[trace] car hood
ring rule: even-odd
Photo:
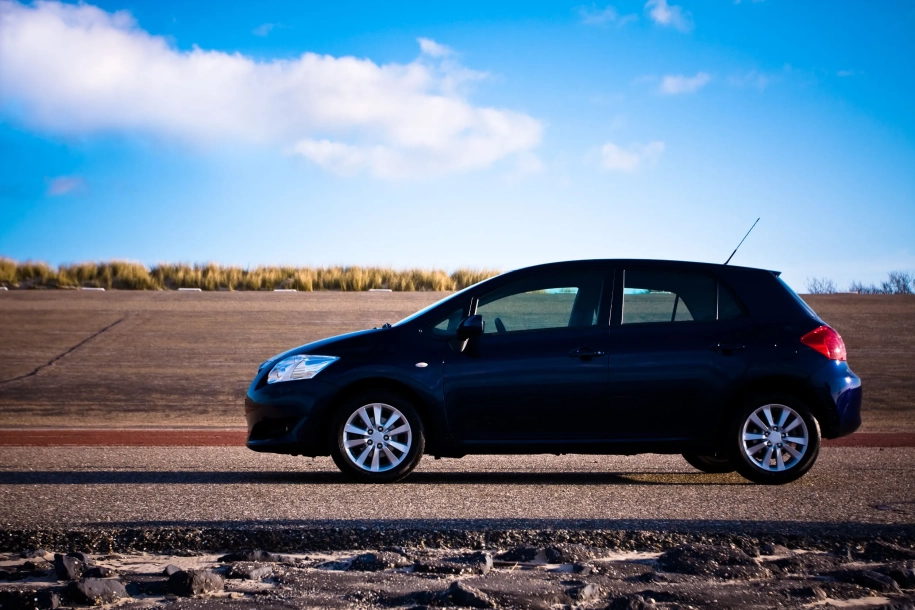
[[[273,356],[262,363],[260,368],[286,357],[302,354],[341,356],[355,352],[363,352],[371,347],[377,334],[386,332],[390,329],[370,329],[338,335],[302,345]]]

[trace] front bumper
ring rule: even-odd
[[[851,371],[846,362],[842,361],[832,361],[812,376],[811,381],[816,391],[820,394],[828,412],[828,416],[824,419],[823,434],[824,438],[835,438],[851,434],[859,428],[862,422],[861,415],[862,393],[860,378]]]
[[[313,379],[283,382],[259,387],[256,379],[249,389],[245,401],[245,412],[248,429],[247,447],[252,450],[262,452],[312,456],[328,455],[328,447],[323,428],[323,417],[330,402],[339,389],[335,386]]]

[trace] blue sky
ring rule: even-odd
[[[58,263],[88,260],[215,261],[227,264],[368,265],[513,268],[553,260],[604,257],[647,257],[723,262],[757,216],[762,219],[733,262],[782,270],[789,283],[802,290],[806,277],[832,277],[843,289],[851,280],[880,281],[888,270],[915,269],[915,8],[912,2],[665,1],[598,3],[421,3],[382,7],[376,3],[231,2],[123,2],[22,4],[0,1],[0,255]]]

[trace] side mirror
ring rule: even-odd
[[[483,334],[485,323],[481,315],[473,315],[464,319],[457,328],[457,336],[458,340],[465,340],[476,337]]]

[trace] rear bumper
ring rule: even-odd
[[[859,428],[862,422],[861,415],[862,391],[860,378],[851,371],[846,362],[840,361],[832,361],[810,378],[815,389],[820,396],[827,412],[823,422],[823,437],[828,438],[837,438],[851,434]]]
[[[297,455],[316,456],[328,454],[327,443],[322,434],[322,420],[327,406],[338,390],[335,386],[311,379],[285,382],[259,388],[253,383],[245,399],[245,412],[248,429],[247,447],[254,451]]]

